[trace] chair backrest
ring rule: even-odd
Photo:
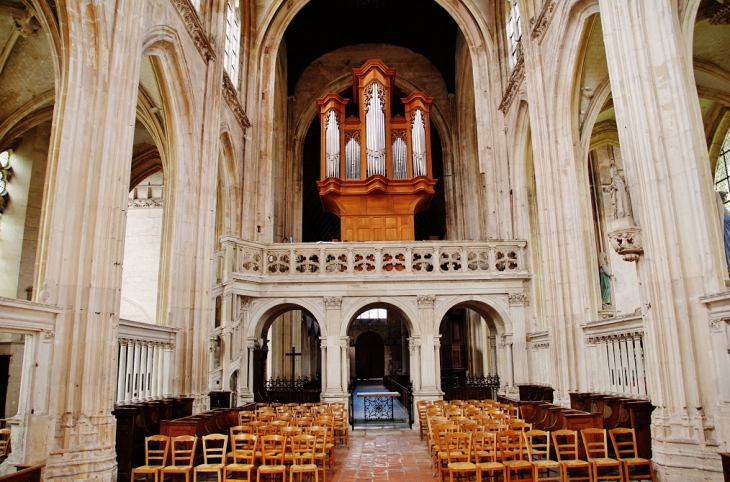
[[[449,422],[445,423],[439,424],[434,427],[434,432],[435,442],[439,448],[440,451],[444,451],[446,446],[446,439],[448,434],[458,432],[458,425],[454,423]]]
[[[262,465],[283,465],[285,456],[285,437],[278,435],[267,435],[259,437],[259,446],[262,456]]]
[[[197,444],[197,437],[190,435],[180,435],[172,438],[170,442],[172,453],[172,466],[193,466],[193,461],[195,453],[195,449]]]
[[[152,435],[154,436],[145,437],[145,465],[150,466],[165,466],[169,448],[169,440],[168,436],[162,435]]]
[[[548,432],[541,430],[529,430],[524,434],[527,445],[528,453],[528,457],[530,461],[539,460],[549,460],[550,454],[550,435]]]
[[[532,424],[528,423],[523,420],[510,419],[510,420],[506,421],[512,430],[517,430],[525,432],[532,429]]]
[[[204,464],[223,464],[225,460],[228,439],[227,435],[214,433],[216,434],[209,434],[202,437]]]
[[[589,460],[594,459],[604,458],[608,457],[607,450],[607,438],[605,429],[591,428],[581,429],[581,436],[586,451],[586,455]]]
[[[314,464],[316,447],[316,437],[313,435],[301,434],[303,435],[297,435],[291,438],[292,460],[295,465]]]
[[[234,463],[244,463],[253,465],[255,460],[257,440],[257,436],[253,434],[240,433],[232,436],[232,447]]]
[[[514,430],[503,430],[497,434],[500,450],[501,461],[514,460],[523,460],[523,432]]]
[[[637,457],[637,451],[635,437],[635,432],[633,428],[617,428],[609,430],[609,434],[616,454],[616,458],[620,460],[628,458],[633,458]]]
[[[551,434],[553,443],[559,462],[571,460],[578,460],[578,441],[577,432],[573,430],[564,429],[560,430],[554,431]]]
[[[246,423],[245,425],[241,425],[230,427],[229,432],[231,439],[232,440],[234,436],[239,434],[242,433],[251,433],[250,425],[249,427]]]
[[[471,460],[472,452],[472,434],[463,432],[454,432],[446,434],[446,450],[448,463],[464,462],[468,462]]]
[[[472,437],[474,452],[474,458],[476,462],[481,462],[485,457],[488,462],[496,462],[498,457],[497,438],[496,433],[479,431],[473,433]]]
[[[243,410],[238,412],[238,423],[239,425],[243,425],[250,422],[254,420],[255,417],[253,412],[249,411],[243,411]]]

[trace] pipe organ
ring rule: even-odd
[[[432,99],[421,92],[414,92],[402,99],[405,115],[391,116],[391,96],[396,72],[378,60],[369,60],[361,68],[353,70],[353,97],[358,106],[359,117],[345,115],[348,100],[337,94],[328,94],[318,100],[322,135],[321,142],[321,179],[317,184],[324,210],[339,215],[341,222],[341,236],[344,241],[375,241],[414,240],[414,213],[427,209],[433,195],[436,182],[432,174],[429,118]]]

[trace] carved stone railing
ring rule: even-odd
[[[592,392],[607,393],[624,396],[640,398],[648,398],[649,389],[645,371],[644,336],[643,318],[640,314],[589,322],[583,326],[584,334],[587,343],[588,361],[592,378],[590,382]]]
[[[244,241],[234,237],[227,236],[222,238],[223,247],[225,252],[224,261],[217,278],[223,280],[254,278],[276,281],[324,278],[331,281],[348,278],[386,277],[395,279],[438,278],[476,278],[523,277],[528,275],[525,263],[526,242],[519,240],[461,241],[430,241],[366,242],[274,244],[266,244]]]

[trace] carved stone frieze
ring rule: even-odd
[[[230,78],[224,70],[223,75],[223,96],[228,106],[231,110],[239,123],[244,130],[251,126],[248,118],[239,100],[237,90],[230,79]]]
[[[552,0],[545,3],[537,19],[536,20],[530,36],[531,40],[536,40],[540,44],[545,33],[550,24],[556,9],[557,4],[556,0]]]
[[[324,299],[326,308],[329,309],[340,309],[342,304],[342,298],[340,297],[325,297]]]
[[[633,227],[627,227],[611,231],[608,235],[613,249],[626,261],[637,261],[643,252],[643,241],[641,228],[635,226]]]
[[[427,308],[431,307],[431,309],[434,305],[436,296],[434,295],[424,295],[420,296],[417,296],[417,301],[419,308]]]
[[[509,306],[529,306],[529,298],[528,294],[523,292],[524,293],[515,293],[509,294]]]
[[[502,100],[499,107],[499,110],[506,114],[519,88],[525,77],[524,62],[524,57],[520,56],[511,74]]]
[[[174,5],[195,45],[206,62],[216,58],[213,45],[206,32],[201,22],[197,12],[190,0],[171,0]]]
[[[163,198],[137,198],[128,201],[128,208],[132,209],[147,208],[159,208],[163,207]]]

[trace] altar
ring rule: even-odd
[[[363,397],[364,407],[364,417],[365,421],[394,421],[394,399],[401,396],[398,392],[383,391],[385,392],[362,392],[357,394],[357,397]]]

